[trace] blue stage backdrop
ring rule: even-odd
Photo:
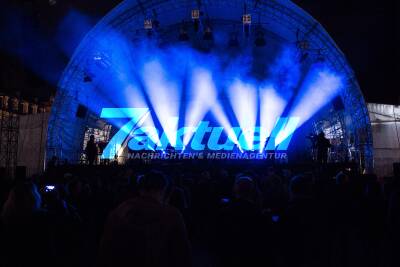
[[[179,157],[191,158],[234,159],[241,158],[264,159],[274,157],[284,162],[312,158],[311,142],[306,138],[323,130],[333,145],[330,156],[331,161],[357,160],[364,168],[372,168],[372,157],[370,127],[365,103],[353,73],[344,56],[318,22],[290,1],[246,1],[214,1],[201,4],[197,1],[148,1],[139,5],[134,1],[124,1],[107,15],[89,32],[76,50],[61,79],[49,125],[47,157],[55,156],[74,162],[82,159],[85,144],[90,134],[96,135],[101,147],[101,159],[125,161],[130,158],[156,157],[165,159]]]

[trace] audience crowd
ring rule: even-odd
[[[373,175],[361,175],[346,169],[330,169],[322,167],[299,171],[288,166],[235,165],[225,166],[172,163],[166,165],[88,166],[74,166],[52,167],[41,176],[2,182],[0,193],[1,216],[0,223],[0,266],[155,266],[205,266],[227,267],[242,266],[313,267],[400,266],[400,177],[390,177],[379,179]]]

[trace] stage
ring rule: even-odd
[[[293,164],[312,161],[315,153],[308,137],[323,133],[330,142],[329,163],[356,162],[361,170],[372,170],[373,158],[371,128],[365,103],[350,65],[323,27],[308,14],[289,1],[266,2],[244,8],[241,2],[213,1],[206,11],[194,5],[189,7],[185,1],[177,1],[172,17],[168,4],[148,1],[142,6],[155,12],[150,17],[137,14],[138,5],[131,1],[123,2],[102,19],[82,41],[61,77],[49,124],[46,156],[49,161],[54,157],[75,164],[88,161],[88,142],[92,135],[101,161],[124,164],[134,160],[211,160],[220,161],[257,160],[266,164],[271,161]],[[175,153],[167,153],[170,146]],[[230,12],[219,12],[228,8]]]

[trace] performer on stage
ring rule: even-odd
[[[328,150],[331,146],[331,145],[329,141],[325,136],[324,132],[320,132],[318,135],[316,142],[317,156],[317,162],[323,164],[327,163],[328,157]]]
[[[311,149],[311,157],[312,161],[316,161],[317,157],[316,153],[317,147],[316,149],[317,140],[318,136],[311,133],[305,137],[310,140],[311,144],[310,151]]]
[[[98,149],[97,144],[96,144],[94,135],[92,135],[91,134],[90,139],[87,143],[86,150],[86,154],[88,161],[89,165],[94,165],[96,162],[98,154]]]

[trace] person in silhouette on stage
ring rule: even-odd
[[[316,146],[318,137],[319,136],[311,133],[305,137],[310,140],[311,144],[311,156],[313,161],[316,161],[316,149],[317,151]]]
[[[98,149],[97,145],[95,141],[94,135],[91,135],[86,147],[86,154],[88,161],[89,165],[94,165],[96,161],[98,153]]]
[[[329,141],[325,136],[324,132],[320,132],[318,135],[316,142],[317,158],[317,162],[322,164],[326,164],[328,159],[328,150],[331,146],[330,142]]]

